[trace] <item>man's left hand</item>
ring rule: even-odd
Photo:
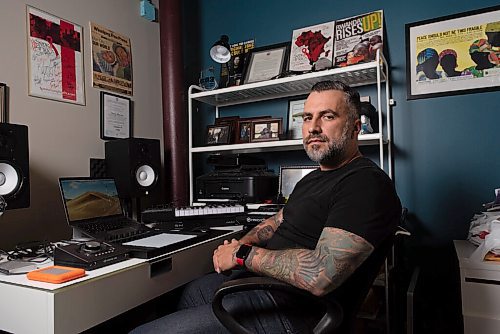
[[[232,239],[231,242],[225,240],[223,245],[220,245],[214,252],[213,256],[213,260],[214,268],[217,273],[221,273],[223,271],[229,270],[233,268],[237,265],[236,258],[236,252],[238,251],[240,244],[236,239]]]

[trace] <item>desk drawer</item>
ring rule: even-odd
[[[489,284],[488,281],[470,278],[466,278],[461,282],[462,294],[462,310],[464,317],[467,316],[496,319],[500,320],[500,281],[492,281]]]

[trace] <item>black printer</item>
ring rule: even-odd
[[[220,199],[234,200],[244,203],[258,203],[276,200],[278,193],[278,175],[267,169],[264,160],[243,154],[217,155],[208,156],[207,163],[214,165],[214,171],[196,178],[196,191],[195,196],[197,201]]]

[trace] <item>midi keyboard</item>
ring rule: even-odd
[[[202,231],[211,227],[231,225],[242,225],[245,221],[247,216],[244,206],[239,204],[218,204],[216,205],[193,206],[183,207],[174,207],[167,205],[162,205],[146,209],[141,214],[142,222],[153,228],[161,230],[175,230],[198,231]]]

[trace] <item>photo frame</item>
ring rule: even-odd
[[[130,98],[125,97],[106,92],[101,92],[100,97],[101,125],[100,133],[101,139],[108,140],[129,138],[132,136],[131,107],[132,102]]]
[[[208,125],[207,128],[206,144],[209,145],[218,145],[229,144],[230,142],[230,138],[231,132],[230,125]]]
[[[288,107],[288,120],[287,135],[288,139],[302,139],[302,128],[303,120],[302,116],[304,109],[304,104],[307,99],[297,99],[289,100]]]
[[[268,119],[256,120],[252,122],[251,129],[250,138],[250,142],[255,142],[270,141],[279,140],[279,136],[282,132],[282,118],[270,118]]]
[[[30,96],[49,99],[81,105],[85,105],[83,46],[83,31],[81,26],[30,6],[26,6],[27,19],[28,69],[28,92]]]
[[[500,77],[500,65],[498,49],[500,45],[500,34],[498,30],[500,13],[500,5],[417,22],[405,25],[406,39],[406,56],[407,96],[407,100],[499,90],[498,82]]]
[[[245,84],[269,80],[276,78],[285,72],[287,68],[290,44],[288,43],[279,43],[273,45],[250,49],[245,62],[245,67],[243,77],[243,83]]]
[[[238,125],[236,131],[237,138],[236,139],[236,143],[246,143],[250,142],[251,137],[252,121],[250,120],[241,119],[238,123]]]
[[[237,139],[237,130],[238,126],[239,116],[229,116],[227,117],[222,117],[216,118],[214,123],[216,126],[229,125],[230,127],[229,141],[228,144],[231,144],[236,143]]]

